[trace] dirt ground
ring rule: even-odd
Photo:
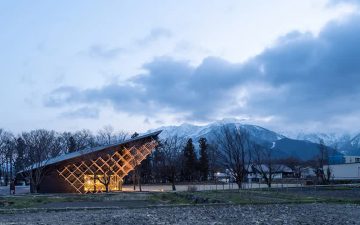
[[[88,224],[94,225],[111,224],[142,224],[146,225],[151,224],[318,224],[360,224],[359,216],[360,210],[360,205],[340,204],[276,204],[274,205],[234,205],[212,206],[163,207],[142,208],[130,209],[109,209],[87,210],[50,211],[30,212],[25,212],[13,214],[6,214],[0,215],[0,225],[6,225],[14,224],[23,225],[31,225],[40,224],[44,225],[71,224],[83,225]]]
[[[343,186],[275,189],[258,189],[203,191],[190,192],[186,191],[174,192],[126,192],[99,194],[67,194],[31,195],[27,194],[14,196],[0,196],[0,225],[9,224],[49,224],[53,225],[60,224],[76,224],[80,225],[91,224],[210,224],[360,224],[360,187],[356,186],[347,187]]]

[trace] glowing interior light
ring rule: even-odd
[[[124,148],[124,149],[114,152],[112,156],[108,154],[101,156],[94,160],[87,160],[67,165],[62,170],[58,171],[59,175],[63,177],[78,193],[95,192],[93,191],[100,192],[107,190],[103,182],[109,180],[108,189],[109,191],[116,190],[121,190],[123,178],[146,158],[158,144],[155,140],[151,141],[146,143],[139,147],[134,146],[129,149]]]

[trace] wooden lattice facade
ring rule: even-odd
[[[117,144],[74,152],[54,158],[47,162],[45,168],[46,174],[42,180],[38,191],[41,193],[84,193],[110,191],[120,191],[122,187],[123,178],[136,168],[154,149],[157,145],[157,135],[161,132],[155,132],[149,134],[130,139]]]
[[[78,162],[68,164],[59,170],[57,170],[60,176],[72,186],[76,192],[82,193],[91,192],[101,192],[106,190],[106,186],[102,183],[108,183],[109,191],[116,191],[121,190],[121,185],[123,178],[146,158],[152,151],[156,147],[157,143],[154,139],[138,147],[133,145],[130,149],[125,148],[121,149],[115,149],[114,154],[102,154],[95,159],[85,159]]]

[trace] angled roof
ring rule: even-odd
[[[273,169],[273,173],[286,172],[293,172],[293,170],[287,166],[282,164],[274,164],[271,166]],[[258,165],[254,164],[249,167],[249,171],[247,172],[257,172],[252,170],[257,170],[262,171],[266,173],[270,172],[269,171],[269,169],[268,165],[264,164],[260,164]]]
[[[46,166],[58,163],[64,161],[79,157],[85,155],[92,153],[94,153],[105,149],[117,146],[126,144],[143,139],[157,136],[163,131],[158,131],[140,135],[134,138],[130,138],[123,141],[108,145],[100,146],[92,148],[87,148],[70,153],[64,154],[44,161],[40,163],[32,164],[34,165],[30,166],[22,171],[17,172],[19,173],[23,173],[23,172],[38,168],[39,167]]]

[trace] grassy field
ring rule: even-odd
[[[218,191],[184,192],[170,192],[156,193],[152,192],[132,193],[120,192],[122,193],[94,194],[85,194],[87,195],[71,194],[43,195],[29,195],[5,197],[0,197],[0,210],[13,209],[36,208],[45,208],[60,205],[63,207],[73,207],[75,202],[76,207],[86,207],[95,203],[97,207],[131,207],[167,206],[180,205],[215,204],[286,204],[290,203],[294,204],[311,203],[344,203],[360,204],[360,188],[346,188],[348,187],[333,188],[323,187],[325,188],[309,189],[290,188],[288,189],[269,189]]]
[[[360,204],[360,196],[354,196],[350,197],[348,191],[360,193],[360,190],[346,189],[328,190],[306,191],[279,191],[271,189],[273,190],[260,190],[220,191],[192,192],[166,193],[156,194],[151,197],[155,201],[162,201],[169,204],[203,204],[216,203],[239,204],[279,204],[292,203],[296,204],[305,203],[347,203]],[[336,193],[336,195],[332,194]]]
[[[26,195],[26,196],[4,197],[0,197],[0,208],[23,208],[38,207],[45,204],[49,203],[64,202],[89,201],[102,201],[102,197],[98,196],[86,195],[75,195],[71,196],[53,195]]]

